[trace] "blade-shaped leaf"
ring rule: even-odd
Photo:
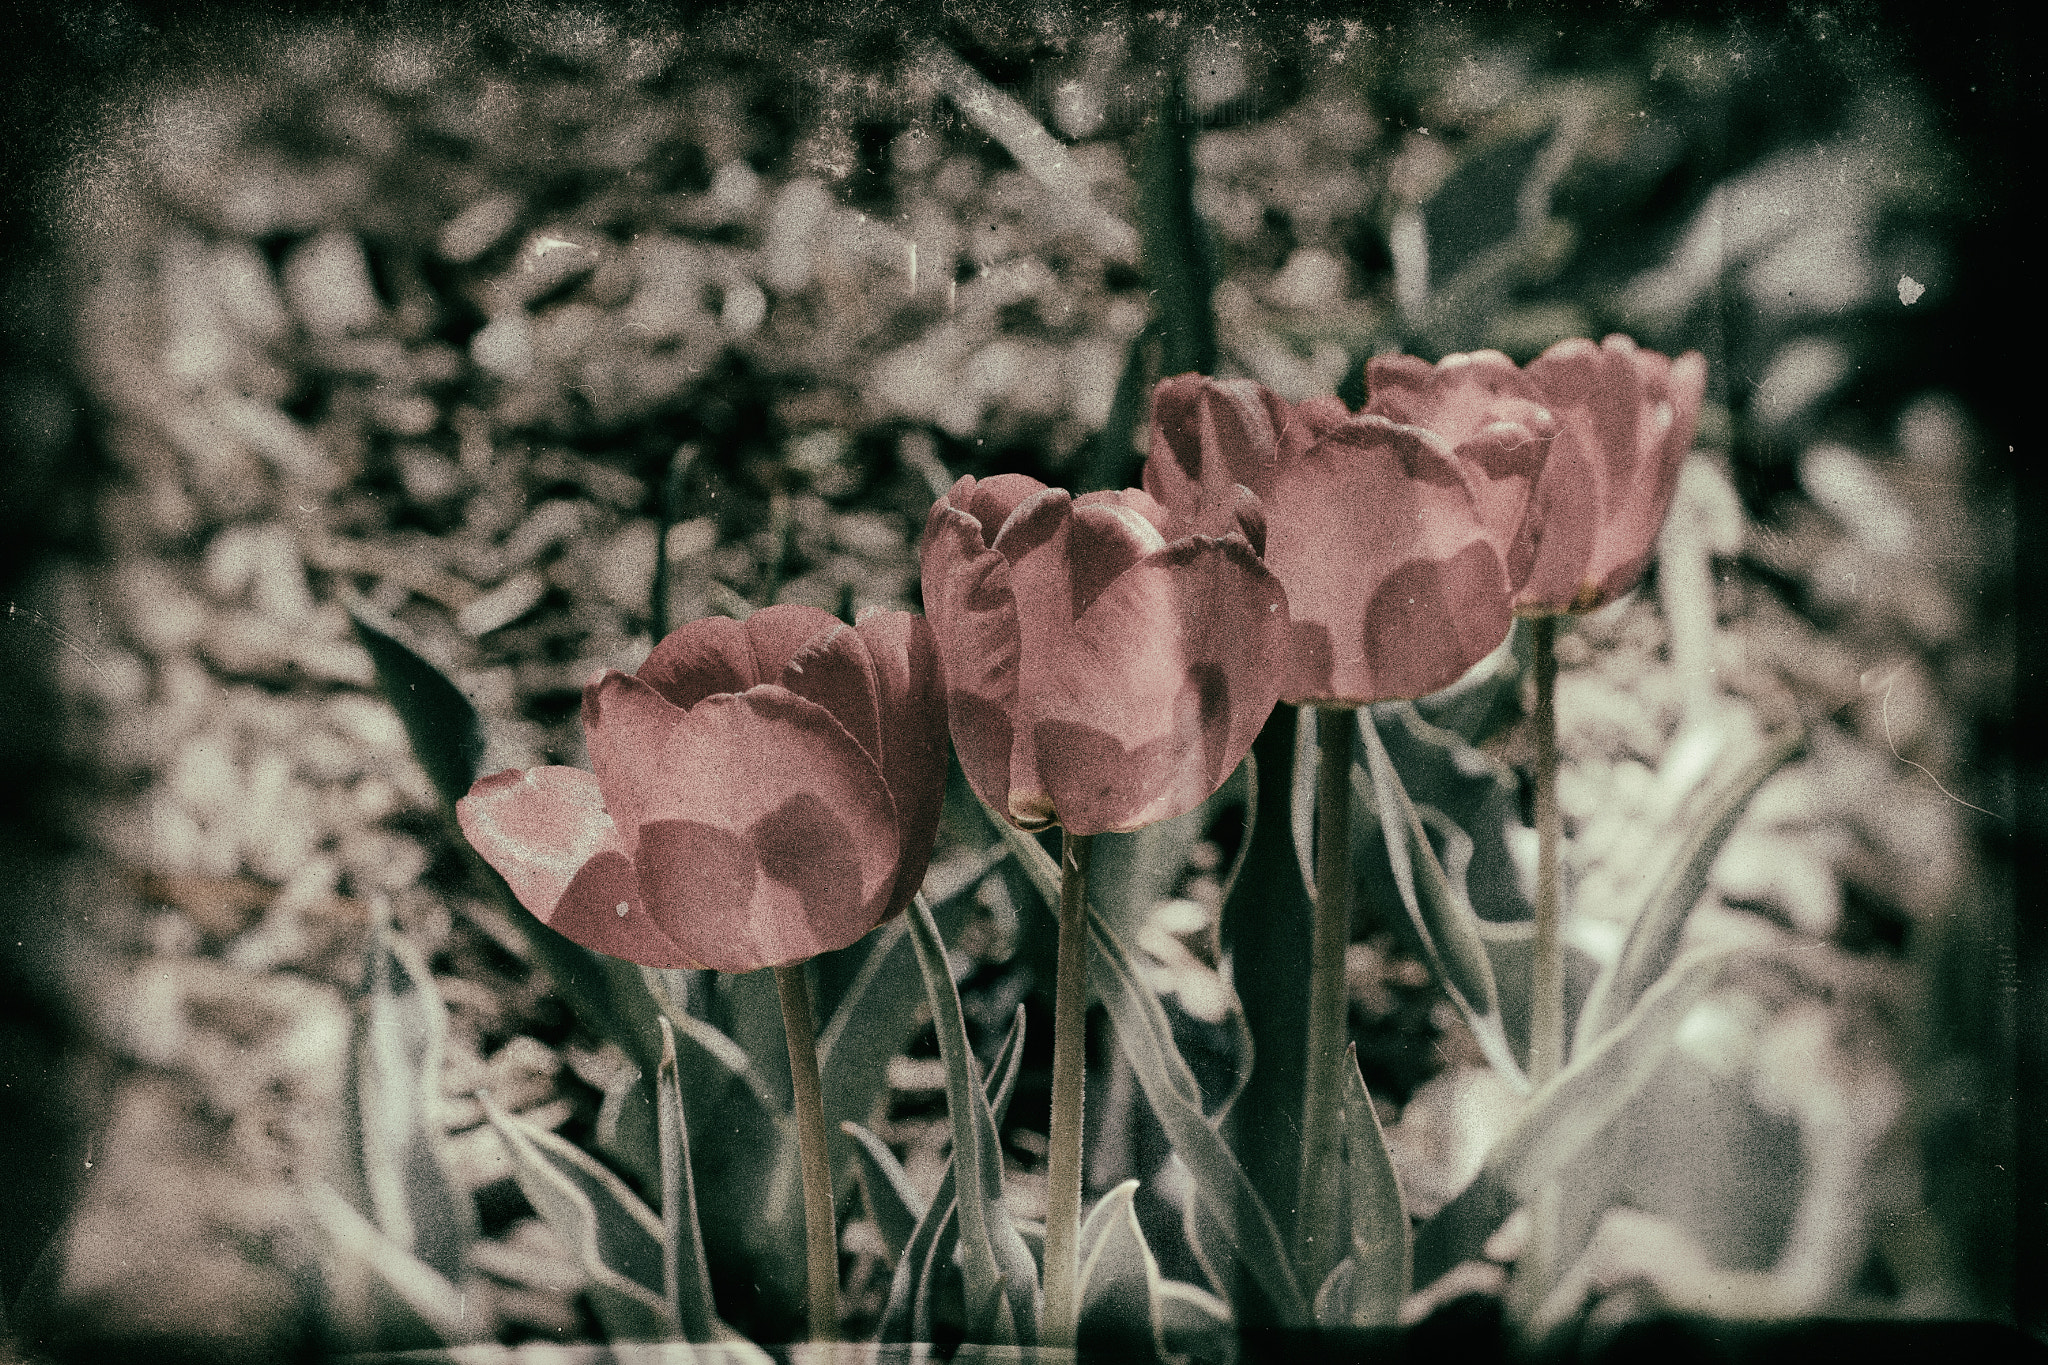
[[[1297,724],[1298,708],[1281,703],[1264,726],[1245,766],[1247,795],[1237,868],[1225,893],[1219,937],[1250,1043],[1248,1074],[1230,1111],[1226,1133],[1254,1188],[1288,1225],[1298,1182],[1301,1101],[1304,1093],[1307,1001],[1303,984],[1311,953],[1313,904],[1290,838],[1294,759],[1298,729],[1313,733],[1314,723]],[[1370,803],[1354,801],[1354,817]],[[1354,855],[1354,869],[1367,865]],[[1232,1296],[1241,1312],[1248,1307]]]
[[[1159,348],[1158,322],[1149,320],[1130,341],[1104,425],[1089,442],[1076,492],[1121,489],[1135,484],[1144,456],[1134,441],[1147,419],[1154,361],[1152,353]]]
[[[1169,1023],[1156,997],[1137,974],[1128,954],[1111,927],[1090,909],[1091,977],[1111,1016],[1119,1046],[1168,1139],[1192,1176],[1198,1198],[1207,1204],[1220,1240],[1264,1293],[1278,1322],[1286,1326],[1306,1326],[1309,1306],[1294,1278],[1273,1218],[1229,1148],[1202,1109],[1199,1089],[1173,1042]]]
[[[664,1340],[676,1335],[679,1325],[660,1291],[663,1277],[662,1224],[615,1174],[565,1139],[502,1112],[485,1092],[478,1092],[488,1118],[513,1158],[515,1179],[531,1204],[571,1251],[586,1276],[593,1307],[613,1340]]]
[[[1196,208],[1193,143],[1200,130],[1194,121],[1171,115],[1153,119],[1142,153],[1139,181],[1141,258],[1147,282],[1158,301],[1157,319],[1162,337],[1162,374],[1173,375],[1191,372],[1214,374],[1217,355],[1217,332],[1212,299],[1216,282],[1206,227]],[[1178,111],[1185,107],[1184,53],[1177,38],[1165,37],[1170,49],[1159,64],[1164,84],[1159,109]]]
[[[947,1078],[946,1085],[953,1132],[964,1295],[970,1340],[1000,1344],[1037,1341],[1037,1287],[1029,1255],[1004,1209],[1000,1140],[984,1089],[979,1083],[958,995],[936,925],[920,893],[908,910],[912,939],[925,980]]]
[[[926,997],[906,919],[899,917],[875,932],[867,956],[820,1034],[818,1050],[827,1125],[842,1134],[845,1121],[863,1124],[874,1120],[877,1105],[886,1102],[888,1062],[909,1044],[918,1027],[918,1007]],[[974,890],[996,861],[992,858],[979,873],[968,877],[957,892],[931,907],[942,934],[956,931],[966,915]],[[854,1146],[837,1139],[834,1144],[834,1166],[842,1193],[847,1189],[855,1167]]]
[[[1156,1300],[1166,1352],[1204,1362],[1230,1359],[1238,1346],[1237,1328],[1228,1303],[1200,1287],[1180,1281],[1162,1278],[1157,1287]]]
[[[1507,639],[1451,686],[1410,703],[1421,719],[1434,728],[1456,735],[1467,745],[1480,745],[1514,721],[1521,712],[1520,690],[1530,634],[1519,619],[1514,622]]]
[[[930,1340],[929,1307],[934,1290],[931,1278],[950,1267],[951,1248],[957,1245],[956,1170],[949,1156],[934,1198],[922,1213],[898,1260],[878,1332],[878,1340],[885,1343],[907,1343]],[[1023,1014],[1021,1006],[984,1086],[993,1120],[999,1125],[1006,1113],[1017,1075],[1021,1069]]]
[[[872,1218],[879,1229],[892,1264],[900,1259],[926,1209],[888,1145],[862,1126],[849,1120],[841,1122],[841,1131],[852,1140],[861,1182]]]
[[[309,1207],[335,1252],[374,1272],[387,1289],[443,1341],[450,1344],[485,1340],[493,1335],[491,1321],[486,1313],[469,1314],[465,1297],[457,1284],[389,1238],[324,1181],[307,1181],[303,1191]]]
[[[458,1276],[477,1231],[474,1200],[450,1178],[441,1149],[437,1107],[446,1013],[426,963],[409,943],[389,933],[387,906],[374,912],[346,1097],[363,1203],[383,1237],[445,1276]]]
[[[1773,774],[1804,751],[1805,733],[1795,732],[1782,736],[1709,794],[1683,843],[1676,849],[1634,917],[1619,954],[1597,980],[1579,1019],[1573,1050],[1591,1045],[1644,994],[1676,958],[1686,924],[1705,891],[1711,867],[1757,791]]]
[[[592,952],[550,928],[521,906],[500,875],[479,857],[454,825],[454,806],[475,781],[485,748],[480,721],[468,699],[436,668],[359,608],[350,613],[355,634],[373,660],[380,692],[399,715],[415,755],[440,796],[446,823],[480,885],[486,886],[525,937],[532,954],[577,1015],[597,1033],[624,1048],[645,1075],[652,1075],[660,1058],[653,1006],[633,965]],[[641,1173],[653,1179],[652,1168]]]
[[[1139,1182],[1129,1178],[1107,1193],[1085,1219],[1079,1234],[1079,1307],[1075,1345],[1082,1351],[1113,1353],[1120,1359],[1157,1359],[1165,1349],[1158,1291],[1161,1279],[1157,1263],[1139,1228],[1133,1201]]]
[[[1365,1328],[1393,1326],[1410,1287],[1412,1256],[1410,1226],[1393,1164],[1377,1114],[1358,1068],[1355,1044],[1347,1057],[1345,1101],[1347,1184],[1350,1208],[1350,1250],[1343,1263],[1349,1266],[1343,1289],[1324,1314],[1328,1282],[1318,1297],[1317,1311],[1319,1323]]]
[[[679,1081],[674,1036],[667,1018],[662,1018],[663,1056],[657,1079],[659,1144],[662,1200],[662,1257],[664,1292],[677,1319],[684,1341],[710,1342],[724,1335],[718,1320],[699,1221],[695,1186],[690,1162],[688,1125]]]
[[[1483,1170],[1525,1201],[1546,1181],[1563,1173],[1582,1147],[1620,1114],[1653,1074],[1674,1041],[1680,1024],[1719,979],[1731,950],[1715,949],[1695,952],[1677,964],[1649,990],[1623,1020],[1530,1097],[1513,1124],[1488,1153]]]
[[[1500,1016],[1496,989],[1476,914],[1451,884],[1381,740],[1369,708],[1362,710],[1360,723],[1387,853],[1403,903],[1420,937],[1438,981],[1497,1070],[1518,1084],[1527,1084],[1508,1044]]]

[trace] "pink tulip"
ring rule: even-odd
[[[1521,521],[1552,430],[1543,408],[1515,391],[1513,366],[1502,357],[1486,353],[1445,362],[1454,421],[1441,433],[1369,410],[1354,416],[1335,398],[1321,396],[1292,406],[1255,383],[1179,375],[1156,389],[1145,488],[1177,514],[1211,527],[1247,489],[1264,509],[1267,527],[1265,562],[1285,585],[1293,618],[1282,697],[1290,702],[1347,705],[1428,694],[1451,683],[1505,639],[1511,620],[1509,565],[1531,558]]]
[[[933,847],[944,783],[943,698],[930,627],[907,613],[873,613],[851,628],[815,608],[790,605],[765,608],[742,622],[717,617],[692,622],[665,638],[633,676],[610,670],[585,688],[583,714],[594,774],[560,765],[504,772],[479,780],[456,809],[463,832],[537,917],[585,947],[646,965],[742,972],[790,963],[849,945],[906,906],[921,882]]]
[[[1594,609],[1624,595],[1640,578],[1671,504],[1680,469],[1689,451],[1705,383],[1705,361],[1694,351],[1672,361],[1617,334],[1597,345],[1583,338],[1559,342],[1518,373],[1500,356],[1452,357],[1433,367],[1411,357],[1378,358],[1368,364],[1369,411],[1430,428],[1454,441],[1472,424],[1477,366],[1458,362],[1486,359],[1490,387],[1548,409],[1557,425],[1528,513],[1528,540],[1510,565],[1516,613],[1533,616]]]
[[[955,750],[973,790],[1022,829],[1059,823],[1075,835],[1128,830],[1185,813],[1214,792],[1241,761],[1276,701],[1288,621],[1287,597],[1259,557],[1265,531],[1249,494],[1204,535],[1139,490],[1073,496],[1022,475],[963,478],[930,510],[922,550],[923,595],[942,661]]]

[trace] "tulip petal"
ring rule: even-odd
[[[988,547],[981,524],[943,498],[930,511],[921,548],[921,584],[924,606],[937,642],[955,752],[970,785],[981,799],[1000,812],[1008,807],[1013,736],[1010,714],[1018,693],[1020,640],[1018,616],[1008,562]]]
[[[1280,435],[1291,417],[1287,403],[1259,384],[1242,380],[1219,381],[1190,373],[1163,380],[1154,391],[1151,447],[1144,490],[1167,506],[1190,506],[1189,490],[1240,482],[1257,491],[1256,472],[1277,457]]]
[[[1027,680],[1021,692],[1030,708],[1035,761],[1062,824],[1076,834],[1132,829],[1191,810],[1214,791],[1242,759],[1274,705],[1287,638],[1286,596],[1278,581],[1239,538],[1189,537],[1154,553],[1112,582],[1069,630],[1047,640],[1041,657],[1026,656]]]
[[[900,840],[898,877],[890,899],[890,914],[907,905],[924,880],[941,813],[947,771],[947,718],[945,694],[935,635],[928,621],[906,612],[871,612],[855,626],[872,659],[882,720],[881,770],[897,808]]]
[[[1274,473],[1263,499],[1271,522],[1265,562],[1284,583],[1295,629],[1284,699],[1357,704],[1426,692],[1447,685],[1505,637],[1508,581],[1481,518],[1472,478],[1435,434],[1376,416],[1359,416]],[[1442,608],[1481,623],[1485,632],[1501,627],[1483,646],[1458,632],[1448,653],[1438,647],[1445,635],[1443,625],[1421,622],[1429,638],[1413,640],[1389,632],[1395,618],[1383,612],[1369,634],[1367,614],[1381,586],[1402,572],[1414,577],[1418,566],[1456,561],[1474,542],[1486,545],[1493,568],[1484,572],[1485,557],[1462,562],[1458,572],[1440,581],[1458,594]],[[1410,692],[1418,675],[1434,678],[1432,685]]]
[[[1477,540],[1449,559],[1418,559],[1401,566],[1383,580],[1365,607],[1359,649],[1373,665],[1372,694],[1387,698],[1416,698],[1446,687],[1502,642],[1512,623],[1501,564],[1490,544]]]
[[[829,613],[815,607],[799,604],[782,604],[762,608],[748,616],[743,624],[755,654],[757,682],[777,683],[793,659],[817,636],[845,624]]]
[[[1462,447],[1492,424],[1504,422],[1523,428],[1537,438],[1548,434],[1552,426],[1541,389],[1504,354],[1489,350],[1447,356],[1433,366],[1411,355],[1377,356],[1367,363],[1367,383],[1370,399],[1364,411],[1405,425],[1422,426],[1436,433],[1454,448]]]
[[[598,783],[591,774],[572,767],[544,766],[525,771],[509,770],[479,779],[456,807],[458,823],[469,842],[505,879],[521,903],[543,921],[549,921],[577,873],[596,855],[607,851],[624,856],[625,849],[611,815],[607,813]]]
[[[520,902],[538,918],[585,947],[649,966],[695,965],[643,910],[634,867],[625,855],[615,825],[603,807],[596,779],[575,768],[549,766],[522,772],[512,770],[481,779],[457,806],[458,822],[474,848],[503,875]]]
[[[691,621],[660,641],[634,675],[676,707],[686,709],[711,694],[740,692],[762,681],[773,680],[773,673],[764,678],[756,667],[754,650],[745,625],[728,617],[717,616]]]
[[[880,767],[883,753],[877,677],[867,647],[855,629],[828,617],[829,625],[803,645],[787,662],[777,680],[791,691],[819,705],[834,717]]]
[[[1017,507],[1030,498],[1046,491],[1047,486],[1037,480],[1021,474],[1007,474],[979,480],[964,475],[948,495],[947,502],[979,523],[983,547],[992,547],[996,538]]]
[[[706,965],[672,938],[646,909],[635,866],[621,854],[607,852],[592,859],[579,871],[549,925],[581,946],[625,960],[652,967],[694,968]]]

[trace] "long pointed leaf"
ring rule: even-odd
[[[1361,712],[1360,723],[1388,855],[1403,902],[1420,937],[1440,985],[1460,1013],[1493,1066],[1512,1081],[1526,1087],[1526,1081],[1510,1050],[1501,1020],[1496,989],[1476,914],[1453,888],[1379,736],[1369,708]]]
[[[1686,924],[1706,888],[1712,865],[1757,791],[1776,771],[1805,751],[1805,733],[1795,732],[1782,736],[1711,793],[1684,842],[1675,851],[1635,915],[1617,958],[1598,978],[1579,1019],[1574,1044],[1575,1052],[1592,1044],[1640,999],[1676,958]]]
[[[998,1344],[1035,1342],[1037,1331],[1037,1284],[1028,1270],[1031,1261],[1004,1208],[1000,1143],[985,1092],[978,1080],[958,995],[936,925],[920,893],[908,911],[912,937],[926,985],[947,1076],[948,1103],[953,1129],[965,1301],[970,1339]]]
[[[957,1210],[955,1206],[956,1168],[949,1157],[932,1201],[926,1207],[898,1260],[878,1332],[879,1342],[897,1344],[931,1340],[926,1307],[930,1302],[932,1274],[948,1262],[937,1254],[940,1242],[956,1245]],[[984,1086],[996,1124],[1005,1116],[1022,1058],[1023,1012],[1021,1007]]]
[[[492,1335],[490,1318],[482,1310],[472,1317],[461,1289],[446,1276],[385,1235],[330,1186],[318,1180],[308,1182],[304,1189],[308,1205],[335,1250],[375,1272],[383,1284],[444,1342],[453,1344],[483,1340]]]
[[[1137,1221],[1133,1201],[1139,1182],[1129,1178],[1107,1193],[1085,1219],[1079,1234],[1079,1308],[1075,1342],[1080,1351],[1113,1353],[1121,1360],[1157,1359],[1164,1351],[1164,1332],[1159,1303],[1160,1272]]]
[[[1204,1113],[1193,1078],[1172,1040],[1170,1026],[1156,997],[1142,981],[1113,929],[1090,909],[1091,976],[1111,1016],[1119,1046],[1168,1139],[1190,1171],[1198,1197],[1206,1203],[1222,1241],[1264,1293],[1277,1320],[1284,1326],[1307,1326],[1310,1308],[1294,1277],[1274,1220],[1230,1149]]]
[[[1393,1326],[1409,1289],[1412,1272],[1411,1232],[1399,1185],[1377,1114],[1358,1068],[1355,1044],[1347,1058],[1345,1096],[1347,1182],[1350,1207],[1350,1249],[1344,1263],[1349,1266],[1342,1308],[1325,1320],[1319,1293],[1318,1319],[1361,1328]]]
[[[1156,1299],[1166,1351],[1174,1355],[1204,1361],[1230,1359],[1238,1344],[1237,1327],[1228,1303],[1198,1286],[1171,1279],[1161,1279]]]
[[[840,1124],[843,1134],[852,1140],[861,1181],[873,1220],[879,1229],[892,1264],[900,1260],[926,1208],[886,1143],[862,1126],[849,1120]]]
[[[679,1325],[659,1290],[662,1278],[662,1223],[614,1174],[572,1144],[500,1110],[485,1092],[479,1092],[487,1117],[513,1157],[515,1179],[528,1200],[578,1259],[599,1318],[613,1340],[664,1340],[676,1334]]]
[[[724,1336],[718,1320],[700,1226],[696,1193],[690,1162],[688,1126],[678,1074],[674,1037],[668,1019],[660,1020],[663,1037],[663,1055],[657,1081],[662,1201],[662,1257],[665,1294],[677,1319],[684,1341],[709,1342]]]

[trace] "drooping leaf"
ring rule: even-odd
[[[1527,1084],[1508,1044],[1502,1024],[1494,980],[1475,912],[1454,890],[1382,742],[1370,708],[1361,709],[1360,722],[1387,854],[1400,895],[1439,983],[1496,1069],[1518,1084]]]
[[[879,1230],[892,1263],[900,1260],[926,1208],[888,1146],[862,1126],[849,1120],[841,1122],[841,1131],[852,1140],[860,1178],[872,1217]]]
[[[365,990],[358,1009],[345,1102],[354,1149],[353,1183],[358,1182],[362,1205],[383,1237],[447,1277],[459,1276],[477,1229],[474,1201],[450,1176],[440,1144],[441,1130],[437,1115],[445,1010],[425,962],[410,944],[390,933],[383,905],[373,916],[365,970]]]
[[[662,1256],[664,1292],[686,1342],[710,1342],[725,1335],[718,1320],[700,1226],[695,1186],[690,1160],[688,1124],[679,1081],[674,1036],[668,1019],[660,1020],[663,1037],[663,1055],[657,1079],[659,1144],[662,1202]]]
[[[1318,1323],[1364,1328],[1393,1326],[1410,1287],[1412,1256],[1409,1220],[1384,1134],[1358,1067],[1355,1044],[1350,1050],[1345,1071],[1346,1179],[1350,1208],[1349,1251],[1338,1269],[1345,1271],[1341,1287],[1332,1292],[1336,1271],[1317,1296]]]
[[[471,1313],[459,1285],[391,1239],[324,1181],[310,1180],[303,1187],[308,1206],[337,1256],[373,1273],[381,1284],[444,1343],[463,1343],[490,1339],[493,1325],[486,1312]]]
[[[501,1111],[486,1092],[479,1092],[487,1117],[512,1156],[515,1179],[530,1203],[577,1259],[599,1319],[613,1340],[663,1340],[673,1337],[680,1328],[661,1291],[663,1275],[662,1223],[615,1174],[570,1142]]]
[[[1711,867],[1760,786],[1805,749],[1805,735],[1797,731],[1781,736],[1747,764],[1716,786],[1704,801],[1684,841],[1675,850],[1630,923],[1630,929],[1615,960],[1598,978],[1579,1018],[1573,1051],[1589,1046],[1630,1009],[1675,960],[1687,921],[1706,888]]]
[[[1129,1360],[1157,1359],[1166,1349],[1159,1302],[1160,1272],[1137,1221],[1133,1201],[1139,1182],[1128,1178],[1105,1195],[1083,1222],[1079,1236],[1079,1305],[1075,1345],[1084,1352],[1101,1352]]]
[[[1155,1298],[1167,1353],[1199,1361],[1214,1361],[1231,1359],[1238,1345],[1237,1327],[1227,1302],[1206,1290],[1183,1281],[1161,1278]]]
[[[912,939],[924,977],[946,1073],[948,1105],[952,1123],[966,1323],[971,1341],[1032,1344],[1037,1340],[1037,1286],[1029,1252],[1011,1224],[1003,1200],[1002,1166],[999,1134],[966,1035],[964,1017],[936,925],[921,895],[914,897],[908,915]]]
[[[1206,1204],[1220,1242],[1264,1294],[1275,1321],[1285,1326],[1306,1325],[1309,1306],[1296,1282],[1273,1219],[1232,1152],[1203,1111],[1199,1090],[1172,1040],[1170,1026],[1156,997],[1138,976],[1126,950],[1111,928],[1090,910],[1091,977],[1111,1016],[1118,1044],[1171,1145],[1191,1173],[1197,1197]]]
[[[877,1334],[879,1342],[897,1344],[931,1340],[930,1324],[932,1300],[939,1289],[933,1279],[958,1278],[950,1275],[952,1249],[957,1246],[956,1168],[949,1157],[933,1200],[923,1211],[898,1260]],[[993,1123],[999,1126],[1006,1112],[1022,1060],[1023,1012],[1021,1006],[984,1086]]]

